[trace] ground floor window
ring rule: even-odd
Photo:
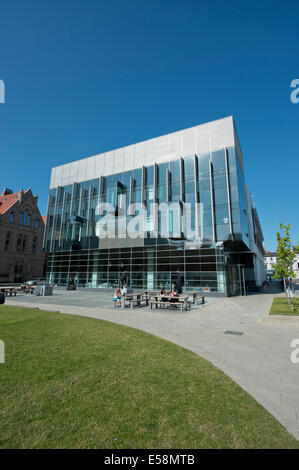
[[[184,290],[208,292],[226,292],[226,277],[223,252],[217,248],[186,249],[179,247],[178,248],[168,245],[157,245],[148,247],[144,246],[138,247],[98,250],[65,251],[49,253],[48,260],[47,279],[49,283],[59,286],[66,286],[70,278],[75,278],[78,287],[104,288],[113,288],[125,282],[133,288],[146,289],[159,289],[163,287],[170,289],[174,284],[180,282]]]

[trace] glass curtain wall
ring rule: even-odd
[[[170,288],[174,277],[179,275],[183,281],[185,289],[218,292],[226,292],[226,281],[223,242],[228,241],[240,240],[248,244],[247,223],[244,188],[244,177],[235,148],[228,148],[207,154],[188,157],[95,179],[50,190],[44,245],[48,254],[48,281],[55,285],[66,285],[70,276],[75,277],[79,286],[90,287],[115,287],[125,278],[133,288]],[[128,213],[129,203],[144,203],[146,208],[146,229],[148,234],[154,228],[154,221],[150,204],[155,202],[170,204],[176,202],[189,203],[191,207],[191,229],[195,229],[196,202],[202,203],[203,215],[203,246],[199,249],[187,249],[182,240],[172,238],[170,221],[170,238],[163,238],[161,231],[161,216],[158,220],[158,238],[130,239],[100,239],[96,236],[97,206],[99,202],[107,202],[115,206],[115,233],[117,238],[117,225],[126,213],[126,223],[129,223],[134,215]]]

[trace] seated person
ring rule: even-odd
[[[178,302],[178,298],[176,298],[180,296],[179,295],[176,289],[174,288],[173,288],[171,293],[170,295],[171,299],[170,297],[169,302]]]
[[[164,287],[161,289],[160,295],[163,296],[167,295],[167,293]],[[161,300],[163,302],[167,302],[168,300],[168,298],[166,297],[162,297]]]
[[[116,302],[116,306],[119,306],[120,304],[120,300],[121,294],[120,289],[118,286],[114,294],[114,299],[112,299]]]

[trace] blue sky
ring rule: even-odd
[[[299,76],[298,42],[299,1],[253,1],[133,0],[12,1],[1,3],[0,28],[0,79],[4,80],[6,88],[6,103],[0,105],[0,186],[15,189],[31,187],[33,192],[38,194],[41,213],[46,213],[50,173],[51,167],[229,115],[234,116],[244,157],[246,180],[252,190],[264,233],[266,249],[276,249],[276,233],[279,222],[291,223],[293,242],[299,241],[298,207],[299,193],[299,104],[292,104],[290,82]]]

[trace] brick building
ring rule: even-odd
[[[9,189],[5,189],[0,196],[0,284],[11,282],[15,283],[27,281],[35,277],[43,277],[45,266],[45,255],[42,249],[43,237],[45,225],[45,217],[42,217],[37,206],[38,199],[37,195],[33,196],[31,188],[24,192],[22,189],[16,193]]]

